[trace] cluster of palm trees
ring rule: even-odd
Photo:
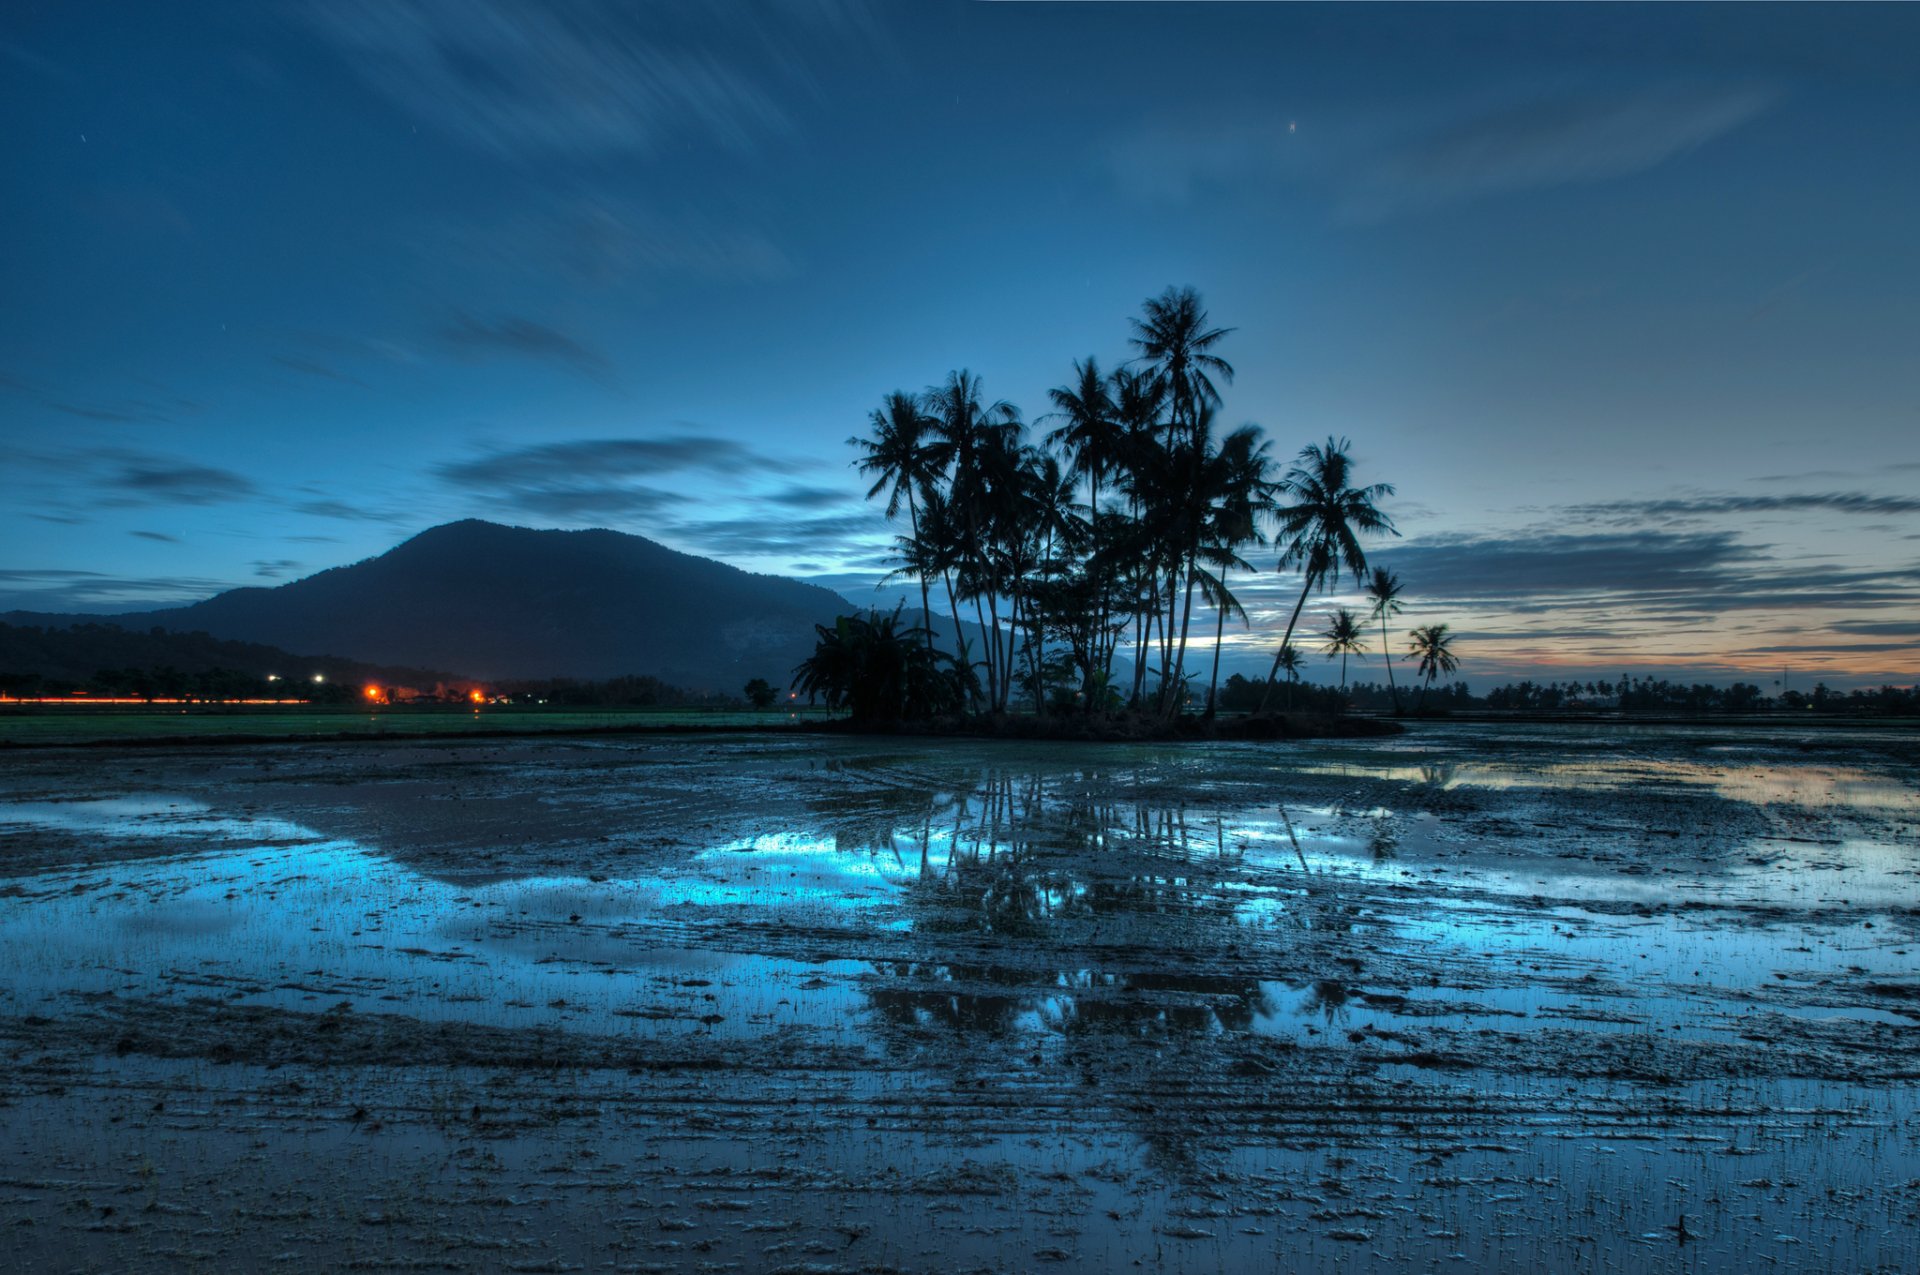
[[[1128,703],[1172,716],[1187,700],[1195,598],[1213,612],[1213,652],[1206,707],[1213,709],[1225,623],[1246,613],[1230,586],[1231,573],[1257,570],[1242,554],[1274,537],[1280,571],[1300,571],[1303,581],[1266,686],[1297,655],[1291,639],[1308,596],[1348,578],[1364,586],[1383,628],[1399,607],[1400,584],[1385,570],[1369,571],[1362,537],[1395,531],[1377,502],[1394,491],[1390,485],[1354,486],[1347,440],[1312,445],[1281,475],[1258,425],[1221,429],[1219,387],[1235,374],[1218,350],[1230,330],[1211,326],[1200,298],[1191,288],[1168,288],[1132,320],[1134,359],[1107,373],[1092,356],[1075,363],[1070,382],[1050,391],[1052,428],[1035,442],[1011,403],[988,400],[979,377],[963,369],[922,393],[892,392],[869,417],[869,435],[848,440],[890,519],[906,514],[907,530],[895,540],[896,576],[917,580],[928,625],[922,640],[933,655],[933,593],[938,588],[953,626],[957,691],[972,704],[998,713],[1025,695],[1041,713],[1078,702],[1090,711]],[[1349,611],[1339,650],[1343,656],[1360,649],[1359,622]],[[969,652],[961,608],[969,609],[983,649]],[[1117,656],[1130,656],[1131,685],[1115,685]]]

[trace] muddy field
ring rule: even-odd
[[[1911,732],[1428,726],[1389,740],[1290,745],[1084,746],[706,736],[12,752],[0,767],[0,1216],[14,1269],[27,1270],[795,1271],[1247,1270],[1920,1271],[1920,738]]]

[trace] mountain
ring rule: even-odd
[[[537,530],[469,520],[431,528],[378,557],[272,588],[240,588],[185,607],[86,620],[109,620],[128,628],[153,626],[391,665],[452,669],[482,679],[651,675],[678,686],[735,692],[753,676],[782,685],[815,645],[814,627],[852,609],[846,600],[825,588],[745,571],[620,532]],[[14,622],[49,623],[57,617],[20,615]]]

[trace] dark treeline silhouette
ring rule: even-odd
[[[1524,680],[1490,689],[1483,695],[1474,695],[1464,681],[1434,688],[1430,708],[1552,713],[1585,711],[1639,713],[1734,714],[1804,711],[1860,716],[1909,716],[1920,714],[1920,687],[1887,686],[1843,692],[1817,684],[1810,693],[1793,690],[1771,695],[1754,683],[1735,682],[1724,686],[1621,675],[1618,679],[1547,681]],[[1372,712],[1392,711],[1395,702],[1392,687],[1368,681],[1350,683],[1343,696],[1353,709]],[[1252,684],[1230,678],[1222,694],[1222,707],[1230,709],[1246,704]],[[1317,708],[1342,697],[1334,687],[1301,686],[1304,702]]]
[[[511,679],[498,683],[498,690],[515,702],[577,707],[646,707],[727,708],[741,706],[742,697],[675,686],[653,676],[635,674],[595,680],[568,678],[530,679]]]
[[[155,627],[131,628],[105,622],[85,622],[64,626],[0,624],[0,694],[20,697],[83,695],[167,699],[299,698],[319,702],[343,702],[357,698],[366,683],[429,687],[461,681],[450,673],[382,666],[333,656],[306,656],[258,643],[220,639],[202,631],[182,632]]]
[[[889,517],[905,516],[907,530],[896,538],[897,576],[917,582],[929,623],[918,635],[948,689],[938,697],[999,714],[1023,699],[1038,713],[1133,708],[1169,717],[1181,711],[1198,676],[1187,659],[1212,618],[1212,650],[1205,699],[1209,714],[1217,707],[1220,652],[1228,619],[1246,615],[1232,588],[1232,574],[1258,569],[1242,555],[1273,540],[1280,570],[1299,573],[1303,583],[1265,691],[1270,697],[1306,598],[1347,578],[1366,584],[1365,535],[1394,531],[1376,503],[1391,486],[1354,487],[1347,440],[1306,446],[1291,469],[1280,475],[1259,426],[1222,427],[1220,387],[1235,375],[1219,348],[1231,329],[1213,327],[1195,291],[1170,287],[1133,319],[1133,360],[1107,373],[1092,356],[1074,363],[1070,381],[1050,391],[1049,432],[1035,442],[1013,404],[988,400],[980,378],[962,369],[919,395],[895,391],[869,416],[870,435],[849,440]],[[936,652],[937,604],[944,601],[954,653]],[[970,651],[960,623],[963,607],[980,628],[984,650]],[[802,676],[818,692],[827,690],[811,660]],[[1119,685],[1123,654],[1132,672]]]

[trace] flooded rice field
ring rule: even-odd
[[[1920,739],[1914,733],[1460,726],[1334,743],[1142,746],[710,736],[12,752],[0,767],[0,1224],[21,1270],[795,1271],[1251,1270],[1920,1271]]]

